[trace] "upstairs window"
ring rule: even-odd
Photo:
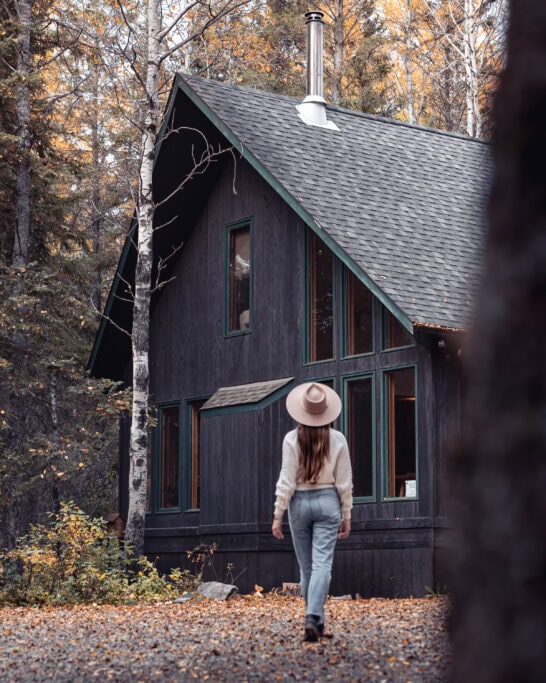
[[[334,266],[332,253],[320,239],[309,230],[308,257],[308,329],[309,337],[308,360],[314,362],[332,359],[334,355],[333,294],[333,274]]]
[[[228,245],[227,302],[227,333],[241,333],[249,330],[251,321],[251,279],[252,273],[250,224],[245,224],[228,227]]]
[[[178,405],[167,407],[161,407],[159,418],[160,432],[159,436],[160,468],[160,489],[159,494],[160,500],[159,509],[179,508],[180,504],[179,496],[180,488],[180,410]]]
[[[346,294],[345,299],[346,307],[345,311],[346,329],[346,356],[360,355],[373,352],[374,348],[373,333],[373,296],[369,289],[349,270],[345,270],[345,284]]]
[[[401,324],[388,309],[383,308],[383,345],[384,349],[392,349],[414,345],[414,338]]]

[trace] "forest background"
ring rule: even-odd
[[[145,0],[2,0],[0,7],[0,469],[0,547],[12,548],[29,523],[39,521],[63,499],[72,499],[91,516],[117,509],[118,418],[132,403],[121,386],[86,376],[85,368],[115,268],[136,204],[140,141],[146,103],[141,86],[146,70],[137,26],[146,24]],[[177,21],[168,38],[169,53],[162,63],[159,94],[165,103],[175,71],[179,71],[299,97],[305,96],[305,34],[302,15],[311,8],[325,12],[325,92],[328,103],[467,135],[489,138],[491,131],[491,106],[502,65],[506,10],[503,0],[330,0],[312,5],[300,0],[243,1],[187,2],[180,20],[180,3],[164,1],[160,6],[163,22]]]

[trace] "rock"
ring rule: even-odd
[[[221,582],[212,581],[208,582],[202,583],[197,590],[203,596],[210,599],[219,599],[226,600],[239,589],[234,585],[221,583]]]
[[[333,596],[333,599],[336,600],[352,600],[353,598],[354,597],[350,594],[345,594],[347,595],[337,596]]]
[[[174,604],[179,604],[184,603],[190,600],[193,596],[193,594],[186,594],[174,600]]]

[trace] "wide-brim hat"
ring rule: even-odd
[[[319,427],[330,424],[339,416],[342,407],[341,400],[337,393],[325,384],[314,382],[309,382],[297,385],[288,395],[286,401],[286,408],[291,417],[302,425]]]

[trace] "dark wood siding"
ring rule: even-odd
[[[304,364],[305,227],[292,211],[245,162],[238,162],[234,195],[232,170],[226,169],[217,182],[174,268],[173,277],[154,306],[151,327],[151,392],[154,403],[182,402],[182,434],[189,433],[187,401],[212,395],[219,387],[293,376],[296,382],[333,376],[336,390],[342,389],[342,377],[363,372],[375,371],[377,384],[381,381],[381,369],[415,365],[418,403],[418,500],[381,500],[383,464],[378,456],[376,471],[377,501],[356,504],[353,511],[351,538],[338,544],[332,587],[334,593],[358,592],[362,595],[422,595],[434,581],[434,518],[442,508],[437,499],[437,433],[448,429],[441,411],[452,409],[450,394],[455,376],[438,361],[431,362],[431,342],[424,336],[417,346],[352,358],[340,358],[341,341],[340,324],[336,332],[337,358],[332,362]],[[275,484],[281,464],[281,446],[284,433],[293,426],[284,408],[283,399],[259,410],[227,409],[201,418],[201,510],[154,513],[147,516],[146,549],[151,556],[160,558],[159,567],[185,564],[185,552],[201,542],[217,544],[216,573],[222,577],[226,563],[233,562],[241,590],[251,590],[256,582],[268,588],[299,579],[289,536],[281,543],[270,534]],[[225,252],[226,224],[247,218],[251,220],[253,270],[252,331],[248,334],[225,336]],[[376,449],[380,451],[382,423],[379,391],[376,395]],[[341,268],[337,261],[336,272],[338,305],[341,294]],[[379,321],[380,303],[375,300],[375,318]],[[376,326],[376,350],[382,348]],[[182,442],[186,452],[188,440],[184,435]]]

